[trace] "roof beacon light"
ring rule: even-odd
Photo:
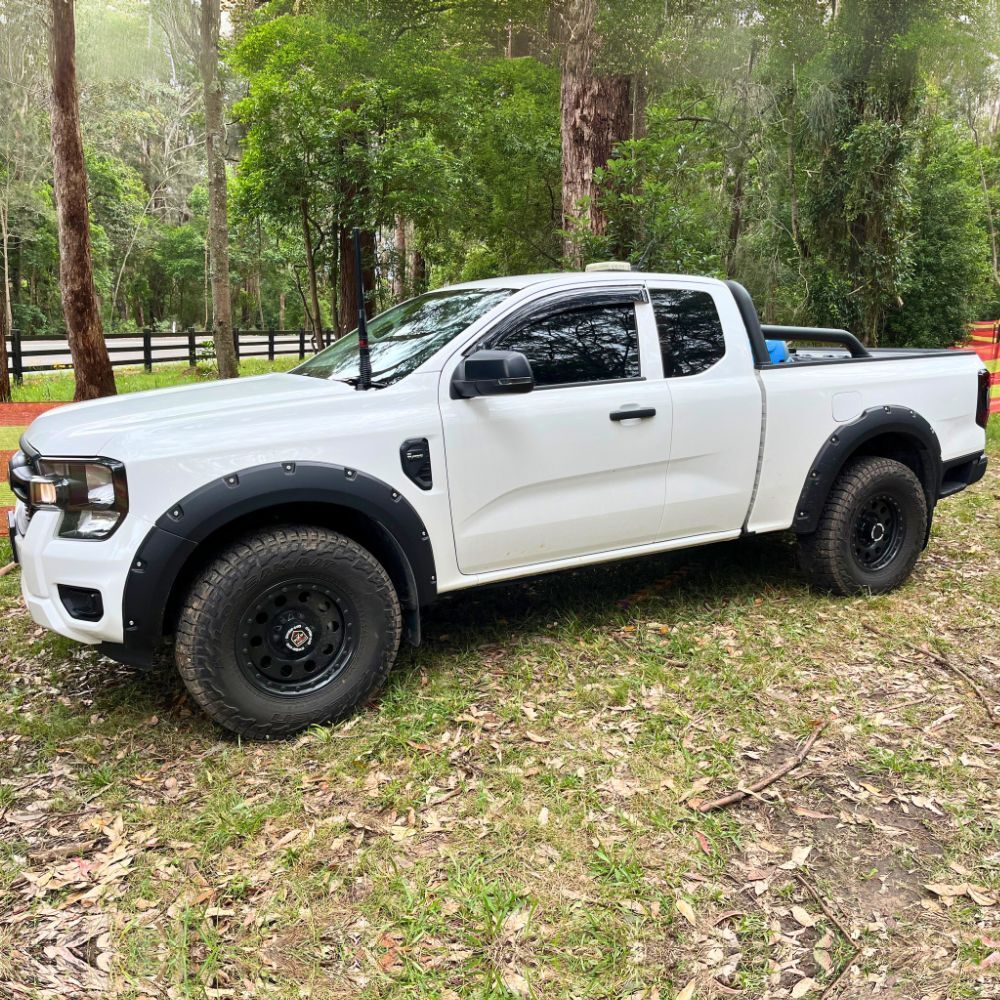
[[[622,271],[624,272],[631,271],[631,264],[626,261],[604,261],[602,262],[597,262],[586,265],[585,272],[617,271]]]
[[[367,325],[364,278],[360,233],[359,228],[355,227],[352,232],[358,288],[358,327],[359,377],[356,384],[356,390],[367,390],[371,388],[371,377],[372,373],[367,332]]]

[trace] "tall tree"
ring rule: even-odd
[[[631,78],[626,74],[600,72],[597,64],[602,42],[597,25],[597,0],[565,0],[561,10],[562,46],[561,67],[562,206],[565,237],[564,252],[571,260],[579,257],[578,242],[573,232],[581,230],[599,236],[605,232],[606,219],[599,203],[594,172],[606,167],[616,144],[630,137],[633,111]]]
[[[203,84],[205,123],[205,145],[209,195],[208,214],[208,246],[211,277],[213,338],[219,374],[223,379],[237,377],[239,373],[233,337],[231,295],[229,275],[229,246],[227,212],[227,183],[225,157],[224,95],[219,70],[219,41],[221,18],[220,0],[201,0],[200,19],[200,66]]]
[[[52,83],[51,131],[55,196],[58,219],[61,299],[76,379],[74,400],[83,400],[116,394],[113,372],[104,339],[101,317],[94,284],[88,204],[88,188],[84,157],[76,77],[74,0],[51,0],[49,60]]]

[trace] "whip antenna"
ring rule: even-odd
[[[360,390],[367,390],[371,388],[371,377],[372,373],[370,355],[367,333],[367,324],[364,281],[360,232],[359,227],[353,227],[353,240],[357,280],[358,308],[358,328],[359,376],[356,388]]]

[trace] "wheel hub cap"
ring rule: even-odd
[[[356,633],[354,608],[330,587],[317,581],[294,580],[266,588],[253,597],[242,613],[236,639],[237,660],[244,675],[256,686],[272,694],[293,695],[312,691],[330,682],[345,668],[354,650]]]
[[[865,500],[857,512],[852,540],[852,550],[855,560],[864,571],[876,571],[885,567],[896,557],[902,545],[904,530],[903,513],[894,497],[880,493]]]
[[[309,626],[303,623],[296,622],[290,627],[286,631],[284,635],[284,641],[288,650],[293,653],[301,653],[308,650],[313,645],[313,631]]]

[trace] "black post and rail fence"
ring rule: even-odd
[[[132,332],[106,334],[105,338],[111,363],[113,367],[141,366],[149,373],[155,364],[184,363],[192,367],[202,362],[208,363],[214,359],[212,332],[187,328],[173,332],[146,328]],[[66,339],[58,336],[30,336],[16,329],[7,338],[8,371],[16,385],[22,384],[25,373],[58,371],[72,368],[72,359]],[[280,356],[296,356],[303,360],[312,350],[312,333],[301,327],[296,329],[245,330],[234,327],[233,338],[237,360],[260,357],[272,362]],[[324,330],[324,342],[328,344],[333,340],[332,331]]]

